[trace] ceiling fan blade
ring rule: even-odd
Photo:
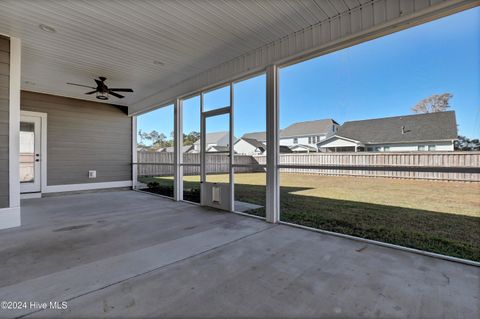
[[[110,88],[108,89],[112,91],[123,92],[133,92],[133,90],[129,88]]]
[[[97,90],[93,90],[95,91],[91,91],[84,94],[93,94],[97,92]]]
[[[65,84],[77,86],[90,88],[95,89],[95,87],[78,84],[72,83],[67,83]]]
[[[110,90],[109,91],[108,93],[118,98],[123,98],[125,97],[121,95],[114,92]]]

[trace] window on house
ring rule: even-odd
[[[293,141],[294,144],[298,144],[298,138],[294,138]]]
[[[425,151],[425,146],[423,145],[419,145],[418,147],[418,151]]]
[[[314,143],[312,141],[312,137],[308,137],[308,143],[310,144]]]
[[[383,151],[387,152],[390,151],[390,146],[385,146],[383,149]]]
[[[436,146],[434,145],[429,145],[428,147],[428,151],[435,151],[436,150]]]
[[[373,152],[373,148],[371,147],[367,147],[367,151],[371,152],[372,150]]]
[[[382,150],[382,148],[378,146],[376,148],[375,146],[375,151],[378,152]]]

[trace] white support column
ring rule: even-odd
[[[19,157],[20,115],[20,101],[21,79],[21,39],[10,37],[9,92],[9,117],[8,121],[9,125],[9,207],[0,209],[0,229],[16,227],[21,225],[20,199]]]
[[[233,82],[230,85],[230,105],[229,122],[230,122],[229,126],[230,130],[229,139],[230,149],[229,160],[229,164],[230,196],[230,211],[234,212],[235,208],[234,199],[235,198],[234,193],[234,166],[233,168],[234,160],[234,141],[235,143],[234,136],[234,87]]]
[[[272,223],[277,223],[279,219],[279,173],[277,168],[279,157],[279,138],[278,134],[279,126],[278,84],[278,69],[276,65],[271,65],[266,68],[267,82],[266,104],[267,114],[266,113],[267,121],[266,125],[267,153],[266,157],[267,161],[267,171],[266,216],[266,221]]]
[[[137,141],[137,116],[132,116],[132,143],[131,141],[132,147],[132,189],[136,189],[138,181],[138,165],[135,163],[138,163]]]
[[[206,178],[206,174],[205,163],[206,157],[205,153],[206,143],[205,122],[205,118],[203,113],[204,109],[204,95],[203,91],[200,95],[200,107],[201,113],[200,134],[200,164],[201,162],[200,171],[200,180],[201,188],[203,188],[202,185],[205,182]]]
[[[182,125],[183,113],[183,107],[181,99],[176,99],[174,106],[174,199],[177,201],[183,200],[183,166],[181,165],[183,162],[182,145],[183,147],[183,129]]]

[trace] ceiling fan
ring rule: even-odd
[[[104,83],[107,78],[105,77],[100,76],[99,79],[94,79],[97,85],[97,87],[90,86],[73,83],[68,83],[66,84],[72,85],[90,88],[95,90],[84,93],[88,95],[96,93],[96,98],[102,100],[107,100],[109,99],[108,95],[111,95],[121,99],[122,98],[124,98],[124,96],[120,94],[116,93],[117,92],[133,92],[133,90],[129,88],[110,88]]]

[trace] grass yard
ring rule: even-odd
[[[312,227],[405,246],[472,260],[480,261],[480,183],[447,182],[357,177],[325,176],[301,174],[282,173],[280,177],[281,187],[280,194],[281,220]],[[235,199],[264,206],[265,201],[265,173],[243,173],[235,175]],[[186,176],[184,180],[184,187],[187,191],[199,188],[199,176]],[[173,185],[171,178],[147,178],[144,182],[155,180],[164,185]],[[213,181],[221,182],[226,180],[227,175],[215,175],[208,178]],[[260,216],[265,216],[264,207],[248,212]]]

